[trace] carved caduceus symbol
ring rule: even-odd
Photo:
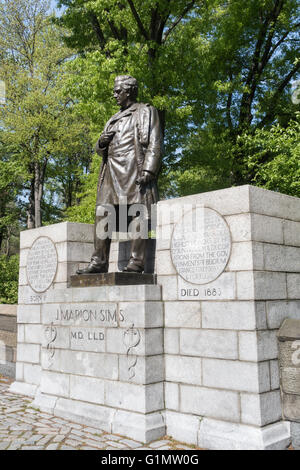
[[[140,332],[135,328],[133,323],[124,333],[123,336],[123,342],[127,349],[127,361],[128,365],[129,379],[132,379],[135,375],[135,371],[134,369],[136,365],[137,361],[137,356],[135,355],[130,355],[131,350],[137,346],[140,342]]]
[[[55,349],[54,344],[53,344],[57,337],[57,328],[53,326],[52,322],[50,325],[46,327],[44,333],[47,341],[47,345],[46,347],[48,355],[48,369],[53,363],[53,358],[55,353]]]

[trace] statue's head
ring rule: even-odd
[[[116,77],[115,82],[114,89],[120,88],[125,91],[128,95],[129,99],[132,101],[136,101],[138,93],[138,84],[137,80],[133,77],[129,75],[121,75]]]

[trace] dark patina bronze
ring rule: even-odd
[[[137,80],[131,76],[123,75],[115,78],[114,96],[121,110],[110,118],[97,142],[95,150],[103,158],[98,181],[94,241],[95,250],[88,266],[84,269],[78,270],[76,274],[83,274],[104,273],[108,272],[111,235],[103,239],[98,229],[104,216],[98,209],[105,207],[112,207],[118,211],[124,202],[129,207],[134,204],[141,204],[146,208],[147,218],[151,216],[151,207],[158,202],[157,179],[161,164],[163,139],[158,112],[153,106],[136,102],[138,89]],[[141,237],[132,240],[130,257],[125,271],[133,273],[142,273],[144,269],[146,244],[146,239]]]

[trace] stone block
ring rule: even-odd
[[[25,325],[18,324],[17,329],[17,342],[25,342]]]
[[[29,248],[27,249],[25,249],[21,247],[20,250],[20,256],[19,263],[20,269],[21,267],[26,268],[27,264],[27,260],[28,254],[30,250]]]
[[[159,201],[158,206],[158,225],[162,225],[164,221],[168,221],[168,211],[174,206],[186,205],[186,211],[188,207],[203,206],[212,208],[224,216],[233,215],[244,213],[248,213],[250,209],[249,193],[251,186],[245,185],[246,186],[235,187],[214,191],[192,195],[174,199],[170,199],[163,201]]]
[[[272,392],[264,393],[259,395],[257,394],[241,394],[241,417],[242,423],[248,424],[256,426],[264,426],[268,424],[276,422],[281,420],[282,415],[280,391],[278,390]]]
[[[208,329],[231,330],[256,330],[256,304],[252,301],[230,301],[228,302],[202,302],[202,328]]]
[[[26,285],[28,284],[26,268],[24,267],[20,267],[19,270],[19,285]]]
[[[18,311],[17,315],[18,323],[22,323],[26,324],[30,323],[34,323],[38,324],[41,323],[41,310],[40,305],[18,305]]]
[[[173,300],[177,300],[178,296],[177,276],[173,275],[174,276],[157,276],[157,283],[161,286],[162,290],[162,300],[166,301]]]
[[[267,426],[263,428],[228,422],[213,420],[204,418],[201,424],[198,437],[198,446],[202,448],[208,448],[214,450],[285,450],[290,444],[290,428],[289,423],[281,422]]]
[[[67,237],[66,239],[71,242],[93,243],[94,241],[94,224],[77,223],[67,222]]]
[[[87,376],[114,380],[118,380],[118,359],[117,355],[109,354],[103,354],[79,351],[62,350],[56,349],[53,358],[53,362],[49,370],[70,374]],[[42,367],[46,369],[49,367],[48,362],[47,350],[42,350]]]
[[[182,302],[165,302],[165,326],[172,328],[180,327],[185,328],[201,328],[201,316],[200,301],[199,303],[184,301]]]
[[[230,359],[238,359],[238,348],[237,333],[232,331],[204,330],[200,330],[182,329],[180,332],[180,353],[184,355]]]
[[[42,338],[42,325],[36,324],[25,325],[25,343],[41,344]]]
[[[229,271],[241,271],[260,270],[264,269],[264,261],[263,244],[259,243],[251,242],[242,242],[238,243],[232,243],[231,254],[226,270]]]
[[[174,227],[174,225],[172,224],[165,224],[158,226],[156,230],[156,251],[169,250],[170,248],[171,240]]]
[[[225,217],[226,221],[229,226],[231,234],[232,242],[237,242],[252,241],[251,214],[240,214],[238,215],[234,215]]]
[[[266,215],[273,217],[277,217],[283,219],[288,219],[294,221],[300,221],[300,202],[299,198],[290,196],[267,190],[257,187],[249,186],[250,206],[250,212],[253,212],[257,214]]]
[[[277,340],[275,331],[261,331],[257,332],[239,332],[239,356],[240,360],[245,361],[252,361],[257,362],[264,361],[272,359],[277,359],[278,355]]]
[[[126,382],[130,381],[131,383],[144,384],[149,384],[163,381],[165,376],[164,369],[164,355],[146,356],[147,357],[139,356],[130,355],[119,355],[119,380]]]
[[[238,393],[229,391],[211,389],[185,385],[180,385],[180,391],[181,401],[180,406],[180,410],[185,413],[189,413],[203,417],[203,416],[233,421],[234,422],[238,422],[240,418],[239,401]]]
[[[119,307],[119,316],[121,321],[118,324],[124,328],[128,328],[130,326],[134,323],[136,328],[150,328],[163,327],[164,322],[163,305],[162,303],[157,301],[155,302],[148,301],[146,302],[120,302]]]
[[[300,272],[300,248],[295,247],[285,246],[270,244],[264,244],[264,257],[265,269],[269,271],[284,272]]]
[[[279,218],[266,216],[253,213],[251,215],[251,220],[252,240],[260,242],[280,244],[283,244],[283,228],[284,220]]]
[[[22,231],[20,234],[20,245],[21,249],[26,248],[30,248],[36,239],[40,237],[49,237],[54,243],[58,243],[67,240],[67,228],[68,222],[64,222],[56,224],[40,227],[37,229],[33,229]]]
[[[22,362],[26,362],[35,364],[39,364],[40,362],[40,346],[35,344],[31,344],[19,343],[17,347],[17,360]]]
[[[41,392],[52,395],[59,396],[68,397],[70,392],[70,376],[67,375],[44,370],[42,371],[41,377],[41,381],[40,388]]]
[[[41,344],[45,349],[50,344],[56,349],[70,349],[70,332],[69,328],[60,326],[58,327],[51,325],[43,325],[42,329],[41,340]]]
[[[30,364],[24,363],[23,366],[23,372],[24,382],[36,385],[40,385],[41,373],[41,366],[38,364]]]
[[[168,435],[171,435],[172,437],[180,442],[197,445],[197,438],[200,425],[202,418],[196,416],[179,413],[167,410],[165,415],[166,417],[166,423]]]
[[[16,365],[16,370],[15,377],[16,381],[24,381],[24,364],[20,362],[19,361]]]
[[[35,397],[37,389],[37,386],[32,384],[28,384],[24,382],[16,381],[10,385],[9,390],[12,393],[18,394],[31,397]]]
[[[100,405],[92,404],[76,400],[72,400],[64,398],[58,398],[54,410],[54,415],[60,417],[85,425],[98,428],[109,433],[113,432],[111,424],[115,413],[115,410]]]
[[[179,411],[179,385],[175,383],[167,382],[165,382],[164,386],[165,406],[167,410],[175,410]]]
[[[225,360],[211,359],[203,359],[202,365],[203,369],[203,385],[214,388],[243,391],[255,393],[262,393],[270,390],[270,374],[268,362],[257,363],[243,362]]]
[[[7,315],[1,314],[0,317],[0,329],[3,331],[16,333],[17,331],[17,320],[15,316],[11,315]]]
[[[291,431],[292,445],[295,451],[296,450],[300,450],[300,423],[296,423],[292,422],[291,425]]]
[[[94,302],[84,303],[75,302],[63,304],[64,303],[50,304],[44,304],[42,307],[42,316],[44,325],[50,324],[67,326],[82,327],[88,327],[92,328],[99,327],[117,327],[118,323],[117,303],[103,302],[99,301],[98,303]]]
[[[112,425],[112,432],[116,434],[126,436],[135,440],[147,443],[158,439],[165,435],[166,431],[166,428],[162,412],[156,412],[144,415],[123,410],[117,410],[113,418]]]
[[[108,328],[106,331],[106,349],[108,353],[125,354],[130,346],[132,354],[140,356],[150,356],[158,354],[163,354],[163,330],[160,328],[146,329],[146,330],[134,328],[124,329],[123,328],[113,329]]]
[[[71,375],[69,380],[70,382],[70,398],[73,399],[93,403],[100,404],[104,404],[104,398],[105,394],[104,390],[105,382],[104,380],[88,377],[79,376]]]
[[[269,329],[278,329],[286,318],[300,320],[300,300],[298,301],[285,301],[267,302],[266,307],[267,305],[267,321]]]
[[[27,285],[28,286],[19,286],[18,293],[18,300],[19,306],[25,305],[40,304],[46,301],[47,296],[47,292],[52,291],[51,290],[51,288],[46,292],[41,293],[37,293],[34,291]],[[52,286],[52,290],[54,290],[53,287],[53,283]]]
[[[299,395],[300,397],[300,368],[299,366],[297,367],[293,367],[283,368],[281,371],[281,378],[282,390],[284,393],[291,394]]]
[[[164,331],[164,350],[165,354],[179,354],[180,350],[179,349],[179,329],[169,328],[165,328]]]
[[[284,233],[284,241],[285,245],[295,246],[300,247],[300,223],[298,222],[294,222],[290,220],[285,220],[283,225]]]
[[[166,381],[171,382],[183,383],[187,384],[202,385],[202,374],[201,359],[197,357],[187,357],[171,355],[165,355],[165,375]]]
[[[300,423],[300,395],[289,394],[283,393],[282,397],[283,407],[283,413],[285,418],[290,421],[294,421]]]
[[[279,367],[278,360],[271,360],[270,363],[270,370],[271,386],[271,390],[275,390],[279,389],[280,385]]]
[[[206,300],[210,301],[233,300],[236,298],[236,284],[235,280],[236,272],[224,272],[214,281],[204,285],[196,285],[188,282],[184,280],[178,275],[178,299],[182,301],[199,301],[201,300],[206,301]]]
[[[71,327],[67,334],[70,338],[70,348],[73,350],[98,352],[100,353],[105,352],[105,329],[99,328],[83,328]]]
[[[287,282],[288,298],[291,299],[300,299],[300,274],[289,274],[288,272],[287,277]]]
[[[130,383],[105,381],[105,404],[112,407],[140,413],[151,413],[151,412],[163,409],[164,405],[163,392],[163,382],[160,383],[145,385],[134,384]]]
[[[67,262],[87,262],[90,260],[94,250],[94,247],[92,243],[87,243],[73,242],[62,241],[62,242],[56,244],[57,253],[58,257],[58,263]]]
[[[0,344],[3,343],[7,346],[10,347],[15,348],[17,344],[17,339],[16,334],[15,332],[5,331],[1,331],[0,329]]]
[[[173,275],[177,274],[177,272],[172,262],[171,256],[171,252],[169,250],[166,250],[159,252],[159,256],[157,256],[156,263],[156,269],[157,275]]]
[[[277,272],[258,271],[254,272],[237,272],[237,285],[238,299],[243,300],[253,299],[260,300],[268,300],[285,299],[287,298],[286,275],[285,273]]]

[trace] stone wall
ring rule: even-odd
[[[205,448],[228,449],[268,449],[285,448],[290,442],[290,425],[282,420],[276,334],[285,318],[300,319],[300,199],[249,186],[244,186],[159,202],[158,210],[155,271],[161,288],[164,311],[163,331],[164,383],[164,416],[167,434],[181,441],[193,443]],[[78,265],[88,262],[93,249],[92,238],[92,225],[63,223],[23,233],[21,239],[21,261],[18,318],[18,349],[17,382],[11,387],[14,391],[36,397],[40,390],[42,370],[41,365],[44,329],[44,307],[55,294],[64,296],[64,302],[72,302],[74,289],[67,288],[69,275],[74,273]],[[192,205],[205,206],[215,211],[224,219],[230,230],[231,246],[230,258],[224,270],[217,279],[205,285],[200,285],[183,280],[176,270],[172,260],[171,243],[174,227],[184,212],[191,210]],[[40,236],[48,236],[54,241],[58,255],[58,269],[53,283],[46,292],[37,295],[26,283],[26,259],[33,241]],[[113,242],[110,271],[119,270],[126,257],[124,249]],[[96,294],[103,290],[97,289],[89,302],[104,302]],[[138,309],[134,314],[137,320],[139,314]]]
[[[10,377],[15,378],[16,359],[17,339],[17,305],[7,305],[1,304],[0,307],[0,374]]]
[[[158,203],[158,234],[156,260],[156,268],[165,308],[165,395],[167,432],[175,438],[207,448],[253,448],[260,440],[267,449],[276,433],[280,433],[283,443],[288,434],[287,426],[282,421],[276,333],[285,318],[300,318],[300,199],[249,186],[243,186]],[[185,283],[177,273],[172,262],[170,242],[174,224],[180,216],[178,208],[185,206],[189,210],[191,204],[212,208],[224,217],[230,229],[232,241],[231,255],[225,271],[216,281],[204,286]],[[172,216],[167,216],[173,204],[176,208]],[[169,232],[170,236],[162,236]]]

